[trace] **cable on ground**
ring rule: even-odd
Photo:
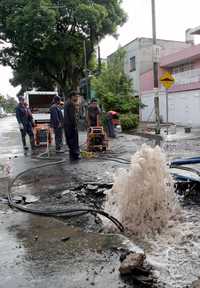
[[[123,226],[117,219],[110,215],[106,212],[102,210],[82,207],[84,208],[73,208],[51,209],[45,209],[47,210],[40,209],[36,209],[28,207],[15,203],[15,202],[12,198],[12,188],[17,180],[25,174],[39,169],[58,165],[63,164],[66,160],[61,159],[57,161],[52,163],[52,162],[41,165],[36,167],[30,168],[18,174],[10,183],[8,189],[8,198],[9,206],[13,208],[15,208],[21,211],[38,215],[49,216],[62,216],[73,217],[75,213],[77,215],[75,216],[81,215],[84,213],[89,213],[102,215],[114,223],[118,229],[122,232],[125,230]],[[40,159],[44,156],[46,152],[41,154],[37,157]],[[46,161],[51,159],[45,157]]]

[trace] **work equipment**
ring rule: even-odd
[[[48,124],[37,124],[35,128],[34,127],[35,140],[35,144],[38,146],[48,146],[52,141],[52,134],[51,129]]]
[[[26,102],[32,113],[34,123],[34,127],[35,145],[38,146],[44,146],[48,147],[49,143],[50,145],[52,141],[52,130],[50,127],[50,114],[49,109],[55,96],[59,96],[57,91],[27,91],[24,95]]]
[[[91,127],[88,129],[87,140],[87,151],[94,152],[98,151],[103,152],[101,151],[106,151],[108,147],[108,142],[106,134],[103,127]]]

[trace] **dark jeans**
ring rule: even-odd
[[[32,149],[35,145],[34,136],[31,122],[30,124],[24,125],[24,129],[22,129],[20,130],[22,139],[23,146],[26,147],[26,136],[28,133],[30,140],[30,142]]]
[[[113,119],[107,119],[107,125],[108,135],[109,137],[114,138],[116,137],[114,127],[112,120]]]
[[[56,149],[56,150],[60,150],[62,148],[63,144],[63,131],[62,127],[58,127],[60,128],[54,128],[55,139]]]
[[[73,160],[74,160],[78,159],[80,154],[79,143],[78,130],[75,128],[67,128],[69,129],[65,129],[65,131],[66,141],[70,151],[69,150],[70,155],[70,159]]]

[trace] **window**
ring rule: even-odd
[[[129,71],[131,72],[136,70],[136,57],[134,56],[135,57],[131,57],[130,60],[130,70]]]
[[[193,69],[192,64],[193,63],[187,63],[185,64],[181,64],[175,67],[173,67],[172,72],[174,74],[180,73],[182,72],[189,71]]]

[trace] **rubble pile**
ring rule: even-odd
[[[119,268],[119,271],[121,276],[126,283],[131,284],[137,284],[141,287],[155,287],[156,281],[155,277],[154,277],[152,272],[152,268],[146,261],[146,257],[144,253],[127,252],[129,253],[122,254],[120,258],[121,264]]]

